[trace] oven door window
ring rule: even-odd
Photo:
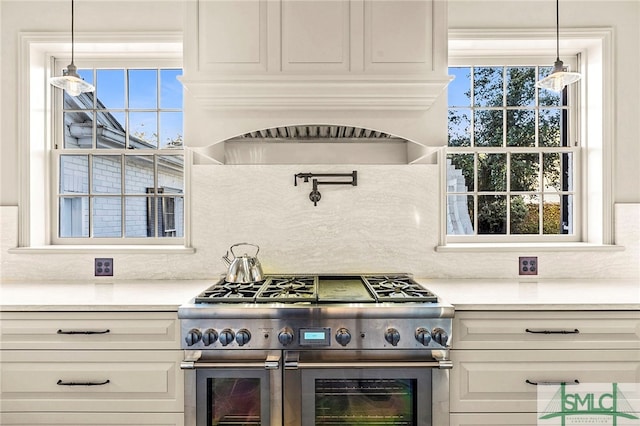
[[[348,371],[324,370],[304,370],[302,377],[303,392],[302,403],[302,424],[325,425],[345,424],[354,425],[371,425],[416,426],[431,425],[431,408],[427,401],[431,401],[431,371],[416,369],[397,371],[355,369]]]
[[[262,371],[214,370],[200,370],[197,377],[197,426],[220,426],[243,425],[248,426],[259,425],[264,426],[269,425],[269,375]]]

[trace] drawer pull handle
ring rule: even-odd
[[[84,335],[101,334],[105,334],[110,333],[110,329],[96,331],[88,330],[66,330],[58,329],[56,334],[76,335],[80,334]]]
[[[65,386],[99,386],[108,384],[110,381],[108,378],[107,380],[100,382],[66,382],[62,380],[58,380],[56,385]]]
[[[524,330],[528,333],[537,334],[577,334],[581,332],[577,329],[571,330],[536,330],[528,329],[528,328]]]
[[[532,385],[536,386],[541,385],[576,385],[580,383],[579,380],[576,379],[572,381],[541,381],[535,382],[528,379],[526,379],[525,382]]]

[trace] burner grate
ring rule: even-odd
[[[195,303],[230,303],[253,302],[257,294],[262,287],[265,281],[244,284],[238,283],[232,283],[221,280],[203,292],[195,298]]]
[[[261,290],[257,295],[256,302],[276,302],[280,301],[289,303],[296,302],[308,302],[315,301],[317,297],[317,280],[315,276],[274,276],[269,278]]]
[[[375,295],[379,302],[407,302],[411,301],[430,302],[437,302],[437,297],[432,293],[421,286],[408,276],[401,275],[395,276],[364,276],[365,280]]]

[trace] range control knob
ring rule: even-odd
[[[284,346],[286,346],[292,343],[294,339],[294,335],[293,330],[287,327],[285,328],[281,329],[278,335],[278,339],[280,343]]]
[[[335,337],[336,340],[340,345],[345,346],[351,341],[351,335],[348,329],[345,328],[341,328],[337,330]]]
[[[203,345],[208,346],[216,342],[218,338],[218,334],[216,330],[211,328],[205,330],[202,336]]]
[[[400,334],[398,330],[394,328],[388,328],[386,331],[384,336],[386,341],[390,343],[394,346],[398,346],[397,345],[400,339]]]
[[[425,346],[428,346],[432,339],[431,334],[426,328],[420,328],[416,329],[415,336],[416,340],[420,343]]]
[[[222,346],[226,346],[232,342],[233,342],[235,336],[234,332],[230,329],[229,330],[228,328],[221,331],[219,337],[219,342],[220,342]]]
[[[243,328],[237,331],[235,339],[239,346],[242,346],[249,342],[251,338],[251,334],[248,330]]]
[[[185,338],[185,341],[188,346],[192,346],[200,341],[202,337],[202,334],[199,329],[194,328],[190,330],[187,334]]]
[[[432,337],[434,341],[442,346],[446,346],[449,337],[447,333],[444,329],[437,327],[439,328],[434,328],[432,332]]]

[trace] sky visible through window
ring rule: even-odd
[[[130,112],[128,129],[131,135],[159,145],[159,148],[171,147],[177,140],[182,144],[183,133],[182,128],[183,117],[182,110],[182,85],[176,78],[182,74],[182,69],[99,69],[95,70],[86,69],[77,71],[83,79],[96,87],[95,94],[98,100],[123,127],[127,128],[125,121],[126,111]]]

